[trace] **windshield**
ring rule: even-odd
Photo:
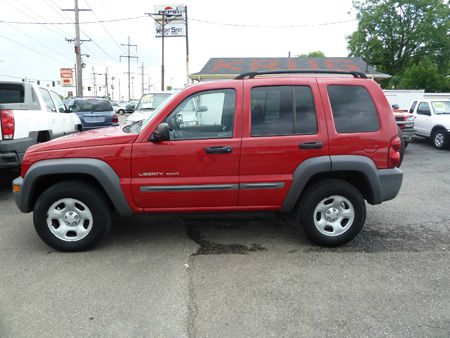
[[[432,101],[431,103],[433,107],[434,111],[436,115],[443,114],[450,114],[450,101]]]
[[[145,128],[154,118],[154,117],[158,115],[158,113],[164,109],[172,100],[176,95],[176,93],[172,93],[174,94],[169,94],[169,96],[165,98],[165,100],[161,102],[161,104],[153,111],[151,113],[139,126],[137,132],[139,132]]]
[[[171,95],[170,93],[155,93],[153,94],[147,94],[142,97],[139,102],[136,108],[136,110],[153,110],[157,108],[160,104],[164,102],[165,99]]]
[[[93,112],[97,112],[112,111],[113,109],[110,102],[106,100],[90,99],[86,99],[88,100],[75,100],[71,106],[69,107],[71,111],[76,112],[80,111],[84,112],[86,111]]]

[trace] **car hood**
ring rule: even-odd
[[[86,147],[90,147],[107,145],[131,143],[137,138],[138,134],[132,134],[123,132],[121,127],[107,127],[109,128],[104,128],[87,131],[73,134],[61,137],[47,142],[34,145],[28,148],[27,152],[37,152]]]

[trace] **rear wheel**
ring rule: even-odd
[[[33,215],[35,229],[40,237],[46,244],[55,249],[62,251],[81,251],[89,249],[93,247],[105,237],[109,230],[111,222],[111,208],[103,193],[96,188],[83,182],[69,181],[58,183],[45,190],[36,202]]]
[[[308,188],[302,196],[299,206],[298,213],[298,219],[304,230],[308,238],[314,243],[323,246],[337,246],[348,242],[354,238],[361,230],[364,224],[366,216],[366,210],[364,198],[358,190],[352,185],[344,181],[335,179],[325,179],[317,182]]]
[[[449,138],[449,137],[446,130],[442,129],[438,129],[434,131],[432,137],[433,145],[438,149],[444,149],[448,148]]]
[[[402,163],[404,155],[404,151],[407,145],[406,146],[406,141],[404,139],[400,128],[397,125],[398,133],[398,137],[400,138],[401,144],[399,152],[400,152],[400,161],[398,165],[399,168]]]

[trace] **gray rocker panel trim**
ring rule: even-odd
[[[35,182],[42,176],[64,174],[86,174],[91,176],[96,179],[103,188],[119,214],[123,216],[131,215],[132,211],[121,189],[119,176],[116,173],[108,164],[98,159],[80,158],[72,158],[68,159],[56,159],[40,161],[32,165],[26,174],[23,180],[22,190],[18,199],[19,209],[24,212],[29,212],[32,210],[30,197]]]

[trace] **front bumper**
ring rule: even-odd
[[[12,183],[14,200],[16,205],[19,209],[20,211],[25,212],[29,212],[26,208],[26,207],[21,198],[22,194],[21,194],[23,187],[23,178],[21,177],[16,177],[18,178],[14,179]]]
[[[416,136],[416,130],[413,128],[403,128],[405,129],[401,129],[402,137],[407,141],[412,141]]]

